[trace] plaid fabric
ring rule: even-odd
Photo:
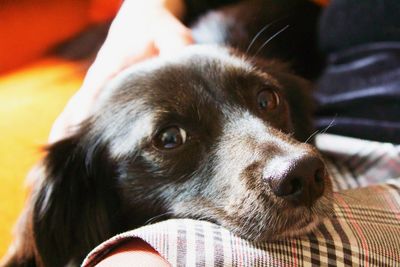
[[[316,137],[316,144],[318,148],[325,156],[329,171],[333,180],[334,191],[344,190],[382,183],[390,179],[400,177],[400,145],[396,145],[389,143],[383,143],[363,140],[328,134],[321,134]]]
[[[115,236],[93,250],[85,260],[83,266],[93,266],[118,245],[127,240],[139,237],[153,246],[173,266],[400,266],[400,179],[390,179],[400,177],[400,146],[385,144],[329,135],[322,135],[317,138],[317,145],[326,156],[328,166],[333,177],[336,191],[334,198],[335,216],[325,220],[318,228],[308,235],[274,242],[254,243],[241,239],[220,226],[208,222],[185,219],[174,219],[150,225]],[[372,185],[383,181],[380,185]]]

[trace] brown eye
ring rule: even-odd
[[[257,101],[258,107],[259,109],[264,111],[271,110],[275,109],[279,104],[279,100],[278,96],[274,91],[270,90],[262,90],[264,91],[260,91],[257,96]]]
[[[186,142],[186,138],[187,136],[186,131],[181,128],[174,126],[165,129],[160,132],[156,137],[154,141],[157,148],[164,149],[173,149],[178,147]]]

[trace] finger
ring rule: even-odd
[[[191,31],[175,18],[172,17],[169,21],[171,22],[167,25],[158,31],[154,39],[154,43],[158,50],[161,56],[174,54],[179,52],[186,46],[194,43]]]
[[[61,114],[58,117],[54,123],[51,129],[50,134],[48,139],[49,143],[53,143],[58,141],[71,135],[75,132],[77,128],[90,114],[90,108],[92,107],[95,100],[91,94],[90,90],[84,91],[80,89],[77,93],[74,94],[70,100],[69,100]]]

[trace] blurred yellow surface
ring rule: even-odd
[[[46,142],[51,126],[57,115],[61,112],[67,101],[80,86],[85,72],[85,63],[73,63],[54,58],[42,59],[34,64],[12,72],[0,75],[0,207],[0,259],[5,252],[12,238],[12,229],[23,206],[26,195],[26,190],[24,186],[25,177],[31,168],[41,157],[41,149]]]

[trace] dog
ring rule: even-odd
[[[323,160],[316,148],[306,142],[312,133],[310,84],[280,61],[289,56],[296,59],[293,64],[299,73],[311,56],[305,52],[313,45],[304,35],[316,18],[317,11],[308,3],[301,6],[298,12],[303,19],[289,17],[300,27],[263,47],[263,41],[252,41],[263,26],[280,27],[288,21],[281,19],[287,12],[269,1],[251,1],[228,6],[203,16],[192,28],[195,39],[200,44],[189,47],[173,57],[159,57],[133,66],[121,73],[104,88],[92,116],[83,123],[73,135],[49,146],[31,196],[19,222],[17,235],[4,266],[77,266],[88,252],[103,241],[118,233],[156,221],[171,218],[191,218],[205,220],[221,225],[238,235],[251,241],[263,241],[303,234],[314,228],[321,219],[332,212],[331,183]]]

